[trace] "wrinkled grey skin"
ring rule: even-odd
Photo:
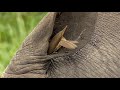
[[[111,12],[106,13],[96,12],[62,12],[58,17],[58,14],[56,18],[57,13],[53,12],[49,12],[33,31],[25,40],[20,48],[15,55],[6,69],[3,75],[4,78],[88,78],[108,78],[113,77],[111,78],[116,78],[120,77],[120,14]],[[56,53],[47,56],[47,52],[49,44],[49,40],[51,36],[63,29],[68,24],[68,28],[65,33],[65,38],[69,40],[75,40],[79,41],[78,47],[74,50],[70,50],[63,48],[62,48]],[[82,35],[81,34],[82,31],[84,31]]]

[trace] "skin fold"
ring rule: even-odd
[[[3,78],[57,78],[112,78],[119,78],[120,76],[120,14],[116,12],[67,12],[63,12],[59,14],[55,12],[49,12],[43,19],[36,27],[26,38],[6,69],[3,75]],[[47,53],[49,46],[49,42],[52,37],[57,33],[63,29],[67,24],[68,28],[65,32],[64,37],[68,40],[74,40],[79,42],[76,49],[71,50],[61,47],[56,53],[48,54]],[[83,33],[81,32],[84,31]]]

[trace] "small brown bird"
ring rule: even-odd
[[[66,40],[63,36],[65,32],[66,28],[67,30],[67,25],[63,30],[59,32],[51,39],[49,47],[48,54],[50,54],[54,52],[55,52],[61,48],[61,46],[62,46],[69,49],[74,49],[78,46],[74,44],[78,43],[78,41],[76,41]]]

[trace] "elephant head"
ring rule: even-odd
[[[92,78],[105,78],[116,77],[114,78],[120,77],[120,23],[120,17],[119,13],[107,12],[75,12],[63,12],[59,13],[55,12],[49,12],[35,28],[26,38],[6,69],[3,75],[3,77],[8,78],[87,78],[85,77]],[[50,41],[53,36],[64,28],[66,25],[68,26],[64,34],[65,39],[74,40],[78,41],[77,48],[76,48],[72,50],[62,47],[55,53],[48,54],[49,44]]]

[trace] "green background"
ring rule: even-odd
[[[33,29],[37,24],[44,16],[47,12],[0,12],[0,75],[2,74],[6,67],[9,63],[11,59],[14,55],[21,44],[22,42],[25,38]]]

